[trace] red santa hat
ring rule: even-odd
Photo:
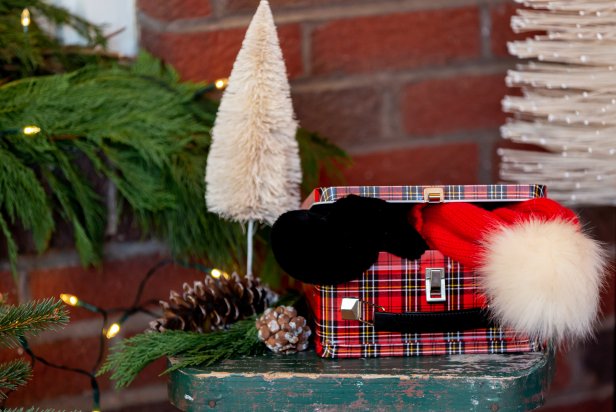
[[[436,249],[478,273],[480,285],[487,298],[490,311],[497,322],[540,339],[552,339],[558,343],[567,338],[587,337],[592,331],[598,315],[600,291],[603,285],[606,263],[606,256],[602,247],[584,233],[574,212],[549,199],[538,198],[489,211],[468,203],[420,204],[413,209],[414,226],[432,249]]]

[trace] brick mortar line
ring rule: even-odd
[[[314,25],[310,23],[305,23],[300,26],[301,40],[301,53],[303,72],[303,76],[311,76],[313,71],[312,64],[312,53],[313,55],[311,35],[314,29]]]
[[[488,0],[434,0],[427,3],[422,0],[385,0],[376,2],[349,5],[338,4],[323,6],[300,8],[278,9],[274,11],[276,24],[286,24],[304,22],[319,22],[361,17],[377,16],[423,10],[450,9],[503,3],[507,0],[492,1]],[[238,14],[230,14],[220,18],[211,17],[192,19],[184,19],[168,22],[156,19],[140,11],[138,11],[138,23],[146,29],[177,33],[203,32],[238,28],[247,26],[252,16],[249,12]]]
[[[20,256],[18,262],[18,269],[20,272],[43,268],[48,269],[76,266],[81,266],[79,255],[75,250],[51,250],[39,256],[35,255],[28,255]],[[168,249],[165,244],[157,240],[139,242],[109,242],[104,245],[103,258],[105,262],[121,260],[139,256],[160,253],[164,254],[168,253]],[[0,261],[0,271],[6,271],[11,270],[7,261]]]
[[[401,80],[396,81],[388,85],[391,98],[391,103],[395,109],[390,114],[390,119],[391,135],[388,140],[394,140],[398,136],[405,136],[404,118],[403,109],[404,105],[403,100],[403,87],[401,87]]]
[[[70,339],[86,339],[100,336],[102,329],[102,316],[71,322],[64,328],[53,331],[45,331],[30,340],[31,345],[36,354],[36,345],[47,344]],[[118,336],[108,342],[111,346],[128,335],[145,331],[148,327],[149,322],[154,318],[146,314],[140,313],[129,318],[126,322],[122,324],[121,330]],[[110,317],[109,324],[116,322],[121,314],[116,314]],[[164,295],[161,299],[166,299]]]
[[[479,9],[480,17],[480,31],[481,51],[484,58],[492,58],[491,41],[492,34],[491,30],[492,26],[492,21],[490,11],[490,4],[482,4]]]
[[[352,148],[343,148],[351,155],[359,155],[372,154],[380,152],[386,152],[397,149],[407,149],[429,147],[437,147],[443,145],[461,143],[459,144],[469,143],[486,144],[484,142],[493,141],[496,129],[479,129],[474,131],[421,137],[410,137],[404,136],[394,139],[382,139],[377,141],[354,144]]]
[[[154,18],[145,13],[138,9],[136,12],[136,17],[137,25],[139,29],[144,29],[160,33],[164,32],[166,24],[162,21]]]
[[[297,79],[291,82],[293,92],[316,92],[342,90],[356,87],[375,86],[384,86],[388,84],[395,83],[394,87],[398,87],[402,83],[407,83],[430,79],[442,79],[465,75],[479,75],[502,74],[504,83],[506,70],[513,68],[515,61],[502,60],[484,61],[479,59],[465,62],[460,62],[454,65],[448,65],[437,67],[427,67],[401,71],[351,74],[340,77],[317,76]]]
[[[489,184],[493,182],[492,175],[493,177],[494,168],[498,168],[498,165],[493,165],[493,158],[495,147],[499,139],[492,137],[492,138],[478,145],[478,167],[478,176],[477,176],[479,184]],[[498,137],[500,138],[500,134]]]
[[[224,16],[225,11],[226,3],[227,2],[223,1],[210,0],[210,4],[212,12],[212,15],[216,17],[217,18]]]
[[[399,93],[396,93],[396,89],[390,84],[380,90],[380,96],[381,103],[379,113],[379,122],[382,135],[382,140],[387,141],[395,137],[399,132],[397,126],[401,117],[401,106],[395,103],[400,99]]]
[[[29,286],[29,281],[30,275],[28,271],[23,270],[19,270],[18,278],[17,283],[17,294],[18,302],[22,303],[27,302],[31,300],[31,292]]]

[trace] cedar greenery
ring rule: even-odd
[[[44,331],[63,326],[68,322],[68,315],[62,301],[46,298],[45,300],[33,301],[17,306],[0,304],[0,344],[9,347],[15,347],[28,335],[32,336]],[[14,390],[21,386],[25,385],[30,378],[32,373],[30,364],[23,360],[19,359],[0,364],[0,399],[5,399],[8,391]]]
[[[108,68],[90,66],[68,74],[23,79],[0,86],[0,230],[7,242],[9,259],[15,274],[18,249],[12,231],[17,223],[31,232],[37,249],[44,252],[56,227],[53,220],[63,220],[72,227],[75,244],[84,265],[100,263],[108,210],[93,182],[111,181],[117,189],[120,210],[130,212],[144,234],[158,236],[165,240],[175,256],[204,258],[226,269],[240,271],[238,262],[244,262],[245,238],[240,225],[223,221],[207,211],[203,200],[204,190],[203,178],[216,106],[214,102],[194,98],[203,86],[180,82],[175,71],[144,53],[129,67],[118,65]],[[298,134],[306,181],[314,182],[321,166],[330,167],[334,159],[345,160],[344,152],[313,134],[301,130]],[[38,125],[42,131],[34,136],[26,136],[21,130],[28,125]]]
[[[103,55],[102,50],[106,43],[106,39],[103,35],[102,28],[91,23],[84,19],[69,12],[63,8],[44,0],[0,0],[0,84],[8,80],[12,80],[28,76],[55,73],[78,68],[87,63],[100,62],[106,59]],[[66,46],[49,34],[49,30],[41,28],[37,20],[44,20],[46,28],[69,27],[76,31],[85,41],[85,46]],[[20,19],[23,8],[28,8],[31,14],[31,20],[27,34],[23,32]]]
[[[263,343],[258,340],[255,325],[255,317],[246,320],[238,321],[227,330],[218,331],[204,334],[195,332],[173,331],[143,333],[122,341],[112,348],[112,352],[99,372],[98,376],[111,371],[110,376],[117,388],[128,386],[147,365],[162,357],[178,357],[172,360],[172,366],[162,373],[167,373],[184,367],[201,365],[208,366],[222,360],[240,356],[247,356],[263,354],[265,350]]]
[[[111,372],[110,378],[114,381],[117,388],[128,387],[141,371],[151,363],[162,357],[172,358],[171,365],[163,374],[188,366],[210,366],[222,360],[246,356],[261,355],[266,352],[266,347],[258,338],[258,331],[255,325],[258,314],[247,319],[238,321],[230,325],[228,329],[205,333],[170,330],[159,332],[148,331],[123,340],[114,346],[97,375],[101,375]],[[293,306],[301,305],[302,294],[297,291],[290,290],[277,300],[276,305]]]
[[[53,235],[65,222],[71,228],[76,248],[84,265],[100,263],[109,210],[101,193],[111,183],[118,192],[117,218],[133,216],[144,236],[156,235],[166,241],[174,255],[204,258],[229,271],[237,268],[244,261],[245,237],[239,225],[222,221],[205,210],[203,177],[217,103],[201,97],[208,86],[182,82],[171,68],[143,53],[131,65],[112,64],[118,59],[104,50],[106,41],[99,27],[43,0],[0,0],[0,235],[14,276],[16,276],[19,245],[16,234],[25,230],[31,234],[35,248],[40,252],[46,250]],[[266,350],[258,340],[253,319],[239,322],[226,331],[203,334],[170,331],[138,335],[122,342],[115,348],[100,373],[113,370],[117,386],[127,386],[146,365],[160,357],[183,355],[169,370],[187,366],[212,363],[232,356],[258,354]],[[20,306],[0,305],[0,344],[16,345],[27,335],[66,324],[68,318],[60,301],[45,300]],[[337,172],[336,164],[349,162],[344,152],[321,137],[300,129],[297,135],[302,165],[304,195],[316,185],[321,169],[332,175]],[[31,366],[21,359],[0,365],[0,397],[26,383],[31,375]],[[65,26],[73,28],[87,41],[84,47],[66,46],[41,28],[37,21],[42,17],[50,28]],[[278,270],[267,247],[267,228],[263,228],[257,240],[265,247],[261,276],[275,285]],[[19,17],[26,6],[33,17],[27,34],[23,33]],[[41,127],[40,134],[27,136],[22,129],[29,124]]]

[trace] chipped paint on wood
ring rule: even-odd
[[[227,378],[231,376],[241,376],[246,378],[261,377],[267,381],[283,379],[292,379],[296,378],[313,379],[333,378],[348,379],[357,379],[366,380],[387,378],[405,380],[426,378],[425,376],[417,375],[399,375],[377,374],[326,374],[304,373],[283,372],[283,373],[274,372],[258,373],[244,373],[218,372],[214,372],[207,373],[195,374],[195,378],[199,379],[216,378]]]
[[[210,368],[187,368],[172,372],[169,384],[170,401],[181,410],[190,411],[214,410],[227,411],[252,410],[259,411],[314,410],[325,411],[432,410],[529,410],[540,406],[553,372],[554,353],[547,352],[512,355],[468,355],[410,358],[386,358],[335,360],[318,358],[313,352],[289,356],[270,355],[259,357],[228,360]]]

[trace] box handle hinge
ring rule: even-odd
[[[340,307],[343,320],[356,320],[363,323],[373,326],[374,324],[374,312],[385,312],[385,307],[378,305],[355,298],[343,298]],[[372,319],[368,319],[364,318],[365,309],[364,304],[372,309]]]

